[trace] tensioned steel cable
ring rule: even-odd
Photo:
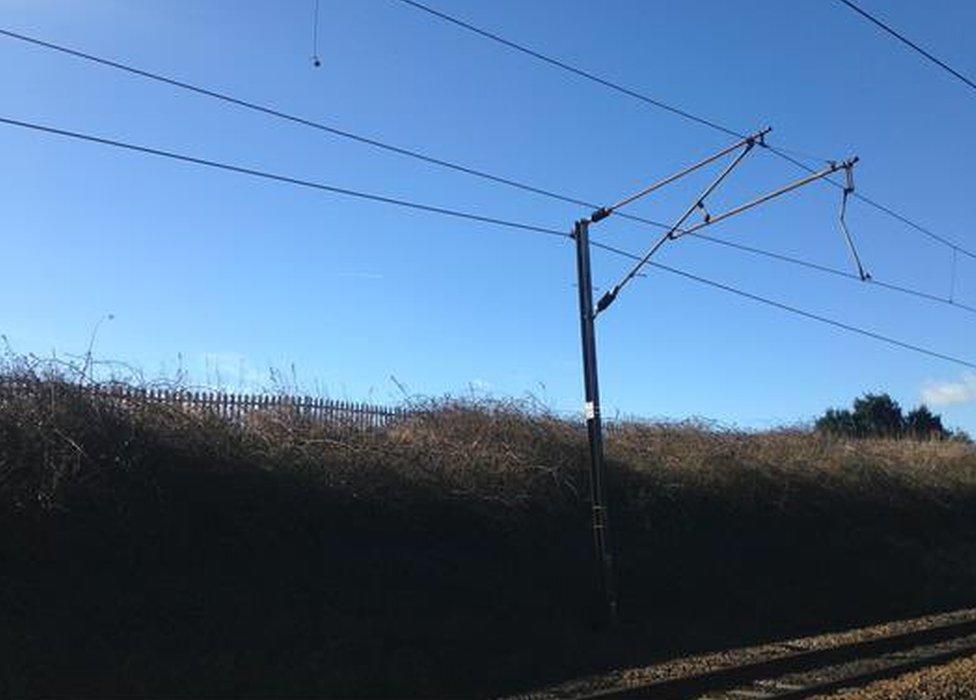
[[[415,150],[392,144],[277,109],[215,90],[82,51],[6,29],[0,28],[0,35],[144,78],[215,99],[243,108],[318,130],[359,143],[431,164],[556,200],[594,210],[600,206],[594,202],[543,188],[511,178],[491,173]],[[662,228],[668,228],[665,224],[620,211],[616,216]]]
[[[442,20],[577,76],[650,105],[725,134],[742,138],[746,135],[740,131],[726,127],[714,120],[702,117],[573,65],[552,57],[431,7],[416,0],[397,0],[402,3]],[[976,252],[971,251],[917,223],[872,199],[855,191],[853,197],[907,225],[914,230],[948,247],[953,248],[976,260]],[[810,167],[788,154],[785,150],[770,146],[769,150],[786,161],[809,172],[814,172]],[[824,181],[838,187],[844,186],[826,177]]]
[[[595,210],[600,206],[594,202],[539,187],[507,177],[494,174],[351,132],[214,90],[57,44],[0,28],[0,35],[78,58],[222,101],[236,106],[319,130],[343,138],[383,150],[549,198]],[[696,238],[739,249],[743,251],[827,272],[831,270],[815,264],[764,250],[698,234],[693,234]],[[959,308],[976,313],[974,308],[921,291],[873,280],[879,286],[941,303],[951,304]],[[667,224],[644,217],[617,211],[614,216],[664,230],[671,228]],[[796,159],[794,164],[810,173],[815,171]],[[924,233],[936,237],[925,229],[919,229]],[[903,219],[906,224],[913,226],[912,222]],[[894,212],[888,212],[893,216],[898,217]],[[781,154],[789,159],[789,155]]]
[[[654,261],[648,261],[647,265],[702,284],[809,319],[920,354],[950,362],[976,370],[976,363],[893,338],[888,336],[811,312],[713,280],[673,267]],[[641,256],[601,242],[591,241],[591,246],[634,260],[642,260]]]
[[[621,93],[705,126],[732,136],[744,137],[746,136],[706,118],[695,115],[683,109],[627,88],[582,69],[529,48],[523,45],[486,30],[413,0],[400,0],[400,1],[448,22],[537,59],[613,90]]]
[[[494,174],[359,134],[228,94],[149,71],[140,68],[23,34],[0,28],[0,35],[58,52],[225,102],[233,105],[315,129],[369,146],[473,176],[553,199],[593,210],[601,206],[596,203],[536,186],[507,177]],[[664,223],[621,212],[616,216],[662,228],[667,228]]]
[[[849,0],[837,0],[844,5],[914,50],[933,63],[949,73],[972,89],[976,90],[976,83],[935,56],[875,16]]]
[[[841,269],[751,246],[694,232],[689,236],[715,244],[721,245],[759,256],[763,256],[783,262],[863,283],[872,284],[885,289],[955,307],[976,315],[976,307],[955,301],[952,297],[941,297],[937,295],[912,288],[880,280],[874,277],[864,280],[858,275]]]
[[[955,251],[962,253],[967,256],[976,259],[976,254],[962,247],[950,240],[911,220],[888,207],[855,190],[851,196],[878,210],[931,239]],[[798,168],[810,173],[816,172],[814,169],[775,146],[766,144],[765,148]],[[843,184],[829,178],[824,178],[823,181],[839,189],[844,190]]]
[[[378,195],[356,191],[301,179],[138,145],[0,116],[0,123],[136,152],[285,183],[439,214],[512,228],[552,235],[564,238],[572,238],[568,233],[553,229],[526,224]],[[772,300],[650,260],[649,265],[695,281],[811,319],[922,354],[976,369],[976,364],[879,334]],[[639,256],[600,242],[590,242],[592,246],[639,261]]]
[[[189,163],[328,192],[452,217],[466,219],[499,226],[568,238],[572,237],[567,232],[545,227],[528,224],[407,200],[349,189],[314,181],[269,172],[145,146],[120,141],[45,125],[0,116],[0,123],[46,133]]]
[[[379,149],[416,159],[428,163],[572,204],[593,208],[597,206],[579,199],[563,195],[508,178],[503,177],[382,141],[345,130],[225,93],[214,90],[81,51],[5,29],[0,29],[0,35],[78,58],[222,101],[240,107],[321,131]]]

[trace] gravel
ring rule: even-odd
[[[817,700],[824,700],[828,697],[832,700],[970,700],[976,697],[976,655],[944,665],[929,668],[886,681],[879,681],[859,690],[839,693],[829,696],[822,696]]]
[[[533,692],[512,696],[511,700],[561,700],[613,689],[633,688],[650,682],[676,678],[777,657],[801,651],[824,649],[853,642],[864,641],[894,634],[916,631],[937,626],[976,619],[976,608],[887,623],[858,629],[731,650],[679,659],[644,667],[624,669],[601,675],[578,679]],[[976,698],[976,671],[970,668],[969,695],[930,696],[934,698]],[[902,697],[916,697],[910,694]]]
[[[911,673],[895,679],[880,681],[859,690],[839,693],[829,696],[822,696],[817,700],[898,700],[970,700],[976,698],[976,656],[950,662],[945,665]]]

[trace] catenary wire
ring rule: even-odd
[[[972,89],[976,90],[976,82],[956,70],[902,34],[886,23],[849,0],[837,0],[843,4],[901,42],[914,50],[936,65],[949,73]]]
[[[26,35],[0,28],[0,36],[11,38],[145,78],[225,102],[233,105],[315,129],[369,146],[522,190],[572,204],[593,208],[597,206],[580,199],[560,194],[512,179],[500,176],[429,155],[418,151],[395,145],[325,124],[321,122],[288,113],[278,109],[163,75]]]
[[[559,230],[492,217],[381,195],[344,188],[322,183],[178,153],[115,140],[30,122],[0,116],[0,123],[70,138],[213,168],[338,194],[447,216],[471,220],[509,228],[569,238],[571,234]]]
[[[514,222],[502,219],[351,190],[325,184],[157,149],[4,117],[0,117],[0,123],[122,149],[285,183],[439,214],[512,228],[557,236],[563,238],[572,238],[568,233],[548,228]],[[650,261],[649,265],[706,285],[792,313],[921,354],[976,369],[976,364],[902,341],[810,312],[656,262]],[[639,256],[607,244],[594,241],[592,246],[635,260],[641,260]]]
[[[791,256],[704,234],[693,232],[690,237],[706,241],[710,243],[724,246],[754,255],[761,256],[824,273],[862,283],[872,284],[879,287],[907,295],[955,307],[967,312],[976,314],[976,307],[961,303],[950,297],[943,297],[913,288],[880,280],[874,277],[863,281],[859,275],[841,269]]]
[[[570,73],[645,103],[662,109],[691,121],[728,135],[732,135],[742,138],[746,135],[738,130],[732,129],[713,120],[699,116],[595,74],[583,69],[547,55],[433,8],[416,0],[397,0],[400,2],[442,20]],[[859,200],[907,225],[911,228],[946,246],[957,249],[960,252],[976,260],[976,252],[971,251],[915,222],[873,199],[856,192],[852,195]],[[769,146],[769,150],[786,161],[811,173],[811,168],[792,156],[784,150]],[[837,187],[843,187],[843,185],[826,177],[824,181]]]
[[[78,58],[222,101],[270,116],[313,128],[333,135],[421,161],[563,202],[595,210],[600,206],[592,201],[556,192],[513,179],[487,172],[364,136],[207,88],[33,37],[0,28],[0,35]],[[738,248],[747,252],[804,266],[803,261],[760,249],[695,234],[697,238]],[[928,293],[874,280],[876,285],[943,303],[950,303],[965,310],[973,308]],[[660,229],[671,228],[662,222],[625,212],[616,212],[614,216]],[[766,145],[769,148],[811,174],[814,170],[777,147]],[[951,243],[901,217],[893,211],[888,213],[925,234],[947,244]],[[817,269],[823,267],[809,262],[806,267]],[[839,183],[830,182],[840,187]]]
[[[566,203],[593,209],[602,206],[581,198],[559,193],[511,178],[490,173],[441,158],[345,130],[261,104],[133,66],[10,30],[0,28],[0,35],[78,58],[222,101],[233,105],[315,129],[369,146],[511,187]],[[616,217],[641,222],[664,229],[668,225],[623,212],[618,212]]]
[[[536,51],[518,43],[437,10],[414,0],[399,0],[415,8],[522,53],[631,97],[728,135],[745,138],[745,134],[732,130],[706,118],[695,115],[683,109],[640,93],[559,60]]]
[[[976,260],[976,254],[960,246],[954,242],[909,219],[888,207],[855,190],[851,195],[861,201],[895,219],[916,231],[937,242],[947,247]],[[810,173],[816,172],[814,168],[791,156],[778,147],[766,144],[767,149],[798,168]],[[823,178],[823,181],[843,191],[844,185],[830,178]]]
[[[719,282],[673,267],[654,261],[648,261],[647,265],[693,281],[803,317],[853,333],[920,354],[939,359],[976,370],[976,362],[972,362],[903,341],[808,311]],[[634,260],[641,260],[641,256],[601,242],[591,241],[591,246]]]

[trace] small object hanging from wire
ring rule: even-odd
[[[314,7],[313,32],[313,49],[311,58],[313,66],[317,68],[321,66],[322,63],[318,51],[318,34],[319,18],[320,0],[315,0]]]

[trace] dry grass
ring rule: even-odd
[[[5,448],[0,457],[5,500],[21,507],[57,507],[71,490],[103,483],[114,493],[118,487],[113,476],[150,480],[157,467],[185,462],[207,470],[257,469],[298,473],[324,486],[354,490],[357,498],[374,498],[389,503],[410,490],[496,507],[507,515],[520,510],[558,512],[587,501],[585,435],[577,424],[519,402],[432,401],[417,408],[413,416],[386,429],[363,433],[342,426],[296,419],[289,411],[254,413],[241,425],[232,425],[204,411],[163,404],[118,401],[99,397],[61,377],[7,373],[4,379],[21,387],[20,391],[0,395],[0,430]],[[925,502],[938,508],[976,493],[976,448],[958,441],[840,440],[798,428],[751,433],[695,423],[625,423],[615,424],[607,433],[608,459],[629,505],[718,494],[731,507],[798,512],[853,499],[913,507]]]
[[[842,627],[970,602],[976,581],[976,453],[971,446],[950,442],[842,441],[795,429],[752,434],[696,424],[620,424],[608,433],[613,527],[618,548],[625,627],[613,636],[592,629],[585,604],[591,586],[585,436],[579,426],[519,403],[432,402],[390,429],[366,433],[298,420],[286,412],[255,415],[238,427],[194,410],[93,398],[59,373],[15,363],[3,375],[31,389],[0,395],[0,508],[5,589],[0,590],[0,668],[7,693],[53,695],[469,694],[513,689],[613,665]]]
[[[917,504],[920,499],[936,505],[976,491],[976,452],[971,445],[947,441],[919,442],[908,440],[842,440],[803,430],[784,430],[756,433],[717,430],[696,425],[653,425],[629,424],[615,430],[609,443],[610,455],[631,478],[652,478],[658,488],[671,492],[697,491],[722,494],[722,498],[737,502],[743,508],[763,507],[793,512],[837,505],[838,500],[875,501],[891,504]]]

